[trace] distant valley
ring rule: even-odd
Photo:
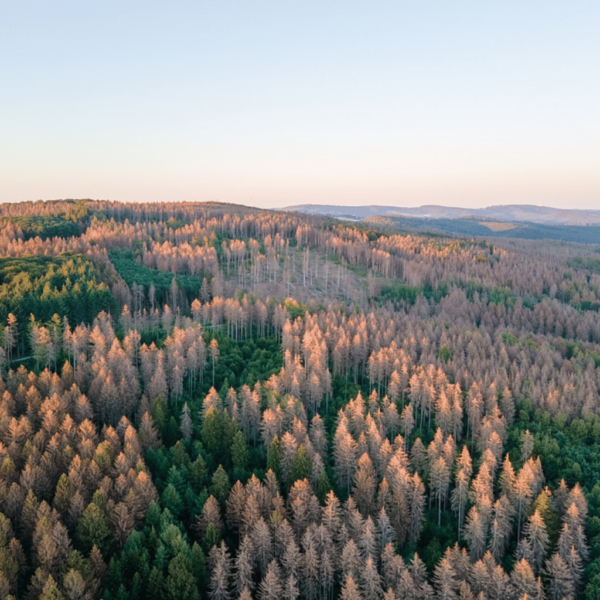
[[[312,214],[324,215],[347,220],[371,222],[389,226],[403,231],[434,232],[452,235],[481,236],[526,239],[546,239],[585,243],[600,243],[600,211],[575,209],[568,210],[528,205],[517,205],[495,206],[479,209],[472,209],[431,205],[414,208],[383,206],[342,206],[305,204],[289,207],[283,210]]]

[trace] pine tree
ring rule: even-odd
[[[517,537],[520,538],[521,534],[521,526],[523,518],[533,495],[534,474],[532,470],[529,462],[525,462],[518,475],[515,479],[510,495],[514,500],[516,504],[516,513],[518,525],[517,530]]]
[[[195,579],[190,571],[188,562],[181,551],[169,563],[168,570],[168,574],[164,584],[165,597],[169,600],[174,600],[178,599],[185,600],[200,600],[200,596]],[[211,595],[211,598],[225,600],[226,596]],[[220,569],[220,565],[215,565],[215,570]]]
[[[340,559],[340,567],[343,574],[358,579],[362,571],[363,561],[357,546],[354,540],[350,539],[346,543],[343,548]]]
[[[113,528],[113,534],[118,546],[122,547],[125,543],[133,530],[135,524],[133,515],[125,503],[119,502],[114,508],[110,516],[110,520]]]
[[[370,515],[365,520],[359,540],[359,546],[362,553],[363,557],[368,558],[377,556],[378,552],[377,533],[376,527]]]
[[[455,578],[456,574],[447,557],[444,557],[434,569],[433,581],[436,592],[436,597],[440,600],[454,600],[456,597],[456,591],[458,586]]]
[[[376,477],[376,473],[370,458],[366,452],[360,458],[358,462],[358,468],[354,475],[354,479],[353,496],[359,508],[364,515],[370,514],[373,505],[377,482]]]
[[[190,411],[187,402],[184,405],[181,415],[181,421],[180,430],[182,434],[184,439],[189,442],[192,437],[193,428],[193,424]]]
[[[294,575],[290,575],[283,584],[282,595],[282,600],[297,600],[300,595],[300,593],[297,580]]]
[[[279,479],[282,475],[282,468],[281,468],[283,456],[283,452],[279,438],[275,436],[270,443],[269,448],[267,454],[267,468],[273,471]]]
[[[458,600],[475,600],[475,597],[469,585],[466,581],[461,581],[459,585],[458,596]]]
[[[438,525],[441,524],[442,505],[445,501],[447,495],[450,482],[450,470],[444,457],[440,456],[433,463],[430,470],[430,485],[432,495],[438,504]]]
[[[160,440],[152,419],[148,412],[144,412],[141,423],[139,433],[139,438],[143,448],[145,449],[152,448],[157,448],[160,444]]]
[[[366,560],[362,572],[361,589],[363,600],[379,600],[382,595],[381,579],[377,569],[377,566],[373,558],[369,556]]]
[[[344,581],[340,596],[340,600],[363,600],[360,592],[359,588],[354,579],[351,575],[347,575]]]
[[[46,582],[43,587],[39,596],[40,600],[66,600],[55,581],[51,575],[49,575]]]
[[[237,597],[238,600],[253,600],[252,595],[250,590],[246,587],[247,588],[242,589],[238,596]]]
[[[272,542],[272,536],[269,527],[262,517],[254,524],[251,536],[255,559],[264,578],[268,565],[271,561],[273,549]]]
[[[538,591],[538,585],[533,571],[530,565],[526,559],[522,559],[516,562],[510,575],[510,587],[513,598],[520,598],[524,595],[527,594],[529,598],[536,598]]]
[[[500,476],[500,488],[504,494],[509,495],[512,493],[515,482],[515,475],[513,467],[508,454],[507,454],[504,461],[502,470]]]
[[[584,523],[576,503],[572,502],[564,516],[563,525],[559,536],[558,547],[561,556],[565,559],[569,552],[572,544],[578,553],[583,559],[587,559],[589,552],[583,527]]]
[[[510,540],[510,536],[512,531],[512,518],[514,513],[514,509],[508,497],[503,493],[500,498],[494,503],[492,522],[490,528],[490,537],[489,548],[496,560],[499,561],[503,558],[506,548]]]
[[[167,508],[175,517],[178,517],[184,507],[182,498],[177,489],[173,483],[168,483],[160,498],[161,504]]]
[[[576,550],[574,546],[572,546],[564,560],[574,584],[575,590],[580,592],[583,570],[583,562],[579,554]]]
[[[356,443],[348,431],[345,417],[342,416],[335,432],[334,443],[335,468],[338,485],[348,493],[350,492],[350,486],[356,462]]]
[[[548,579],[548,596],[549,600],[560,600],[563,598],[569,598],[573,597],[575,589],[573,577],[564,561],[558,553],[554,553],[546,562],[545,569],[545,573]]]
[[[212,478],[212,484],[210,488],[210,493],[222,504],[224,504],[229,494],[230,486],[229,478],[224,468],[220,464]]]
[[[304,552],[304,556],[302,566],[302,580],[303,592],[307,600],[316,600],[320,589],[320,565],[319,556],[315,541],[310,529],[307,529],[302,538],[302,547]]]
[[[385,592],[382,597],[383,600],[397,600],[397,598],[392,588],[388,588]]]
[[[393,544],[396,540],[396,533],[386,512],[385,507],[382,507],[377,520],[377,535],[381,552],[383,552],[385,548],[389,544]]]
[[[223,526],[220,507],[215,497],[211,495],[206,501],[202,509],[202,514],[196,517],[196,528],[200,537],[204,537],[211,525],[212,525],[211,539],[208,548],[219,541],[219,537],[223,530]]]
[[[530,457],[533,451],[534,439],[528,429],[522,435],[522,460],[524,464]]]
[[[475,506],[469,510],[466,524],[464,530],[464,537],[468,544],[469,548],[469,552],[472,560],[479,560],[484,554],[487,534],[485,520],[480,513],[479,509]]]
[[[408,535],[410,543],[415,545],[419,537],[423,523],[425,510],[425,486],[421,480],[419,473],[414,473],[410,487],[409,510],[409,520]]]
[[[253,577],[253,565],[254,559],[252,542],[249,536],[244,536],[240,543],[238,553],[234,562],[234,574],[235,572],[234,586],[236,594],[241,594],[244,589],[252,590],[254,586]]]
[[[533,567],[535,573],[539,572],[542,567],[549,545],[549,538],[547,533],[545,524],[538,510],[536,510],[530,517],[524,528],[524,534],[529,551],[525,553],[525,557]]]
[[[216,338],[213,338],[209,345],[209,351],[211,359],[212,371],[212,384],[214,388],[215,382],[215,366],[218,361],[219,357],[219,346]]]
[[[277,561],[273,560],[269,564],[266,574],[259,586],[258,593],[258,600],[280,600],[282,593],[282,588],[280,575]]]
[[[290,472],[288,481],[290,486],[296,481],[305,479],[309,477],[311,472],[311,461],[304,444],[300,444],[294,455],[290,468]]]
[[[222,540],[220,547],[214,546],[210,552],[209,561],[212,565],[212,572],[209,587],[209,596],[210,600],[230,600],[231,596],[229,589],[229,585],[231,580],[231,563],[228,550]]]
[[[85,551],[89,551],[95,545],[106,555],[111,547],[111,534],[105,510],[97,503],[92,501],[84,511],[82,516],[77,525],[75,537],[79,544]]]
[[[149,600],[161,600],[164,596],[164,576],[162,571],[155,566],[151,570],[148,582],[147,589],[146,593]]]
[[[246,505],[247,497],[246,491],[242,483],[238,479],[232,487],[226,503],[226,519],[228,527],[232,529],[235,532],[239,530],[242,524],[244,511]]]
[[[281,558],[282,567],[286,578],[293,577],[295,581],[298,581],[301,565],[302,556],[299,548],[293,536],[293,532],[290,532],[289,540],[284,543],[284,547],[283,554]]]
[[[244,434],[240,431],[238,431],[233,438],[231,449],[231,455],[233,466],[237,471],[237,473],[243,473],[247,466],[249,458],[249,453],[248,448]]]
[[[458,529],[458,537],[459,541],[464,522],[466,504],[467,504],[470,480],[466,470],[462,468],[457,472],[455,486],[451,495],[451,505],[453,510],[457,513]]]

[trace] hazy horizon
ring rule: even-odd
[[[347,202],[300,202],[296,204],[266,207],[255,204],[233,201],[211,200],[171,199],[163,200],[159,199],[153,200],[136,200],[105,198],[92,198],[88,197],[72,198],[46,198],[15,200],[4,200],[0,202],[16,203],[21,202],[53,202],[82,200],[99,201],[110,201],[126,203],[130,202],[139,203],[147,202],[152,203],[175,202],[193,202],[218,203],[236,205],[252,208],[260,208],[273,210],[290,209],[301,206],[332,206],[362,208],[372,207],[418,209],[416,208],[436,207],[451,208],[463,210],[480,210],[501,207],[514,207],[518,206],[527,207],[527,206],[567,211],[581,211],[600,212],[600,208],[554,206],[549,204],[519,203],[481,204],[470,206],[444,203],[412,204],[396,204],[374,203],[368,204],[357,202],[353,203]]]
[[[485,6],[468,3],[304,3],[300,5],[184,2],[171,4],[105,2],[97,6],[72,1],[12,3],[4,9],[0,30],[0,77],[5,91],[0,98],[0,202],[60,198],[100,198],[124,201],[221,201],[265,208],[281,208],[299,204],[378,205],[413,207],[431,205],[479,208],[504,204],[528,204],[567,209],[600,210],[600,37],[600,7],[597,3],[513,2]]]

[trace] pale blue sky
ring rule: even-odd
[[[0,0],[0,201],[86,197],[125,200],[218,200],[272,207],[303,203],[385,204],[413,206],[428,203],[476,206],[504,203],[528,203],[600,209],[600,1],[506,1],[286,2],[184,2]]]

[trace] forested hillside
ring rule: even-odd
[[[58,600],[208,599],[213,600],[378,600],[500,600],[600,598],[600,271],[594,245],[403,235],[341,224],[333,219],[211,203],[129,204],[87,200],[0,205],[0,547],[0,598]]]

